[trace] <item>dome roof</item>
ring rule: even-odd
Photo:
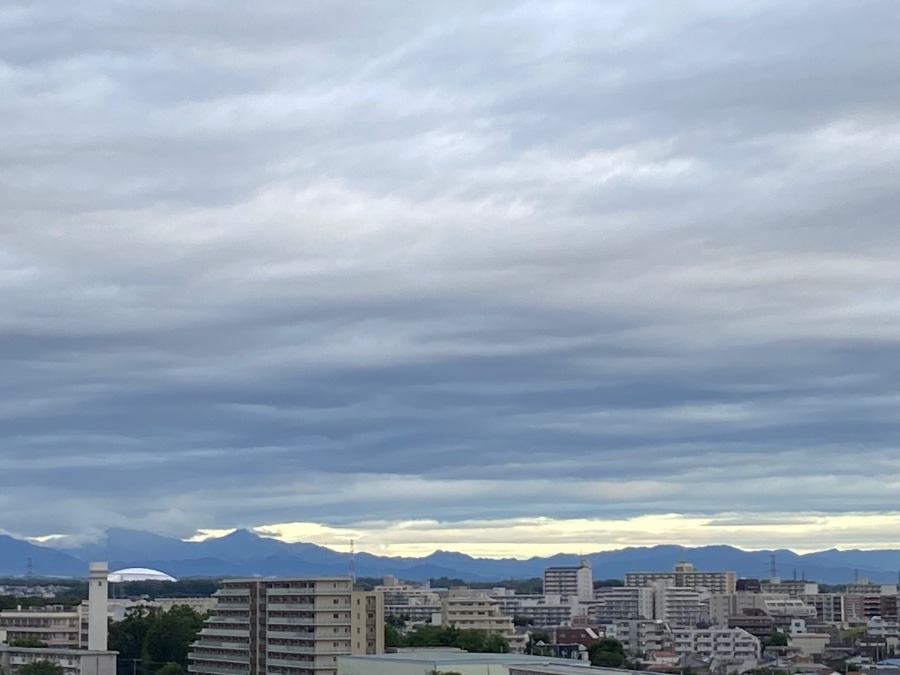
[[[176,579],[160,571],[147,568],[126,568],[109,573],[108,578],[109,582],[115,583],[129,581],[176,581]]]

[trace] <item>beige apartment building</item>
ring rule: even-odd
[[[216,596],[216,608],[190,650],[188,672],[200,675],[336,675],[338,655],[380,654],[384,651],[384,612],[383,595],[378,592],[354,591],[351,577],[298,577],[283,579],[243,579],[223,581]]]
[[[34,607],[0,611],[0,632],[5,633],[5,642],[10,643],[19,640],[39,640],[51,648],[76,649],[83,646],[81,642],[81,616],[78,608],[59,605],[51,605],[44,607]]]
[[[454,627],[460,629],[475,629],[483,631],[490,635],[499,635],[507,640],[511,652],[524,652],[528,636],[516,634],[512,616],[503,614],[500,603],[483,592],[465,588],[450,589],[448,596],[442,600],[441,625],[445,627]]]

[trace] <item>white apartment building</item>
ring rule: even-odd
[[[672,630],[672,646],[674,651],[681,655],[691,654],[706,659],[744,660],[753,659],[759,659],[761,654],[761,643],[757,638],[742,629],[732,628],[684,629],[678,628]]]
[[[698,590],[694,588],[670,585],[670,580],[656,582],[652,584],[654,596],[654,619],[664,621],[671,626],[692,627],[709,619],[709,593],[704,590]]]
[[[653,619],[655,615],[654,589],[650,587],[608,587],[598,589],[594,595],[597,602],[596,615],[601,621],[611,621],[631,619]]]
[[[489,593],[489,597],[497,602],[502,613],[508,616],[525,618],[534,626],[550,627],[571,625],[573,618],[583,614],[581,604],[568,602],[560,595],[528,594],[516,594],[510,589],[494,588]]]
[[[578,567],[554,567],[546,568],[543,575],[543,595],[558,595],[571,600],[586,602],[592,601],[594,596],[593,587],[593,575],[589,560],[583,558]]]
[[[736,579],[734,572],[705,572],[697,571],[689,562],[678,562],[672,572],[630,572],[625,575],[625,586],[647,586],[655,582],[668,581],[677,587],[684,587],[698,589],[704,589],[711,593],[735,593]]]
[[[383,594],[385,616],[403,617],[412,622],[429,621],[433,615],[441,612],[441,597],[427,584],[413,584],[400,582],[395,576],[385,576],[382,585],[376,586],[374,590]]]
[[[664,622],[651,620],[620,620],[606,627],[606,636],[614,638],[621,642],[626,653],[640,656],[652,651],[668,650],[672,644],[672,633],[670,629]]]
[[[338,655],[383,653],[384,649],[383,595],[377,592],[354,591],[351,577],[297,577],[284,579],[240,579],[223,581],[217,594],[215,614],[207,620],[188,656],[188,672],[201,675],[336,675]]]

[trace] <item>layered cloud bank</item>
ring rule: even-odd
[[[0,265],[0,497],[6,530],[30,536],[132,526],[175,535],[264,523],[319,523],[324,538],[356,532],[367,546],[414,547],[424,540],[490,556],[544,545],[655,542],[681,531],[680,543],[724,541],[750,546],[882,545],[899,534],[890,520],[900,488],[897,414],[900,319],[898,167],[900,163],[900,48],[893,34],[900,12],[896,2],[659,2],[499,3],[321,5],[166,2],[111,10],[103,3],[13,5],[0,12]],[[774,524],[718,527],[722,513],[753,514]],[[273,529],[293,538],[318,531],[286,524]]]

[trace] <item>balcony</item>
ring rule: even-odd
[[[272,654],[291,654],[314,655],[316,651],[314,646],[286,645],[268,644],[266,648],[268,657],[269,659],[273,658]]]
[[[200,634],[199,640],[196,644],[200,647],[236,650],[243,650],[245,651],[249,649],[249,642],[231,642],[211,639],[207,636]]]
[[[249,655],[245,656],[225,654],[210,653],[202,651],[191,651],[188,655],[188,660],[199,661],[207,661],[250,665],[250,660]]]
[[[198,637],[213,636],[236,637],[248,637],[249,633],[248,630],[231,629],[219,628],[215,626],[211,626],[207,625],[201,631]]]
[[[321,617],[311,618],[286,617],[273,615],[267,617],[267,623],[271,625],[301,625],[305,626],[344,625],[349,625],[351,621],[350,617],[339,619]]]

